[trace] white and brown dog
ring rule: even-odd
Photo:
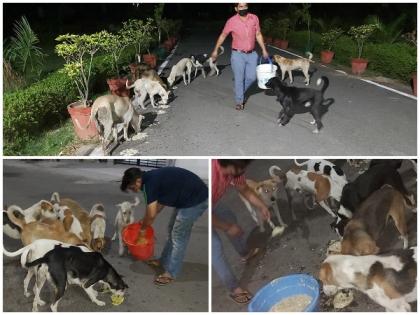
[[[247,179],[246,182],[249,187],[258,195],[267,207],[272,208],[277,219],[282,228],[288,227],[281,218],[277,202],[279,197],[278,192],[283,184],[279,176],[275,174],[275,170],[280,168],[277,166],[270,166],[269,173],[272,178],[257,182],[253,180]],[[258,212],[253,209],[250,203],[243,196],[239,195],[242,201],[243,201],[255,222],[259,225],[262,230],[263,223]]]
[[[334,182],[342,187],[349,182],[348,181],[345,174],[341,168],[337,166],[333,163],[327,160],[319,159],[311,159],[299,164],[295,158],[295,164],[300,167],[307,165],[307,171],[315,172],[315,173],[324,175],[330,177]]]
[[[130,224],[134,223],[134,212],[133,208],[138,205],[139,205],[140,201],[138,197],[135,197],[134,203],[126,201],[116,205],[120,208],[115,219],[115,231],[112,240],[116,240],[118,237],[119,243],[119,255],[122,256],[125,250],[125,246],[123,241],[122,232],[125,227]]]
[[[417,300],[417,270],[416,247],[408,249],[394,251],[388,254],[378,255],[357,256],[347,255],[332,255],[327,257],[322,264],[319,273],[319,278],[323,284],[323,291],[328,296],[335,295],[339,290],[343,289],[354,288],[366,294],[374,301],[385,308],[386,311],[405,312],[410,312],[412,307],[408,304]]]
[[[304,58],[292,59],[286,58],[279,55],[274,55],[273,57],[275,61],[279,66],[281,71],[282,76],[281,80],[283,81],[285,77],[286,71],[289,75],[290,83],[294,83],[293,82],[292,70],[301,70],[305,77],[305,84],[309,86],[310,80],[309,73],[310,63],[315,62],[311,59],[313,58],[313,54],[307,51],[308,58]]]

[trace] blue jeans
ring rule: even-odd
[[[218,233],[215,229],[212,229],[212,265],[214,269],[225,286],[231,291],[239,286],[238,281],[233,272],[224,254],[222,241]],[[218,206],[213,210],[213,214],[222,220],[231,223],[238,223],[235,214],[229,209],[219,206]],[[241,256],[245,256],[247,253],[246,239],[243,237],[228,237],[229,241],[230,241],[237,252]]]
[[[255,51],[251,53],[247,54],[240,52],[236,51],[232,51],[231,58],[231,64],[233,72],[234,78],[234,84],[235,100],[236,104],[242,104],[244,100],[245,93],[248,89],[256,80],[256,70],[258,59],[258,55]]]
[[[170,219],[168,226],[168,238],[164,248],[161,254],[160,261],[166,272],[167,272],[174,278],[178,275],[181,270],[182,264],[190,237],[192,228],[194,223],[208,208],[208,200],[205,201],[195,206],[189,208],[175,209]]]

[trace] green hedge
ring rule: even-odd
[[[417,55],[416,47],[403,42],[393,44],[385,43],[367,43],[363,52],[363,57],[369,60],[368,69],[373,71],[383,76],[400,80],[404,82],[409,82],[412,72],[416,71]],[[333,49],[335,53],[334,62],[342,65],[350,66],[350,60],[357,55],[357,47],[353,40],[347,36],[341,36]],[[307,35],[306,31],[299,31],[290,33],[289,40],[289,44],[290,48],[299,50],[303,52],[305,50],[307,42]],[[312,32],[311,34],[314,46],[313,52],[319,56],[320,51],[322,50],[320,38],[319,34]]]

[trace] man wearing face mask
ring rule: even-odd
[[[261,48],[263,57],[267,59],[269,56],[264,44],[262,32],[261,33],[259,20],[257,16],[248,12],[248,3],[236,3],[235,8],[236,14],[227,21],[223,30],[218,39],[215,47],[211,55],[212,59],[216,61],[218,54],[218,49],[223,43],[227,36],[231,33],[233,38],[232,45],[231,64],[234,76],[234,88],[235,94],[236,110],[243,110],[245,103],[244,95],[248,88],[253,84],[256,79],[256,71],[258,55],[255,51],[255,42],[256,40]]]

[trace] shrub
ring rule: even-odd
[[[356,41],[358,49],[357,48],[358,58],[361,58],[363,50],[364,45],[368,38],[378,29],[378,25],[376,24],[368,24],[364,25],[361,25],[356,27],[352,26],[348,32],[349,35]]]
[[[335,44],[338,38],[342,35],[343,31],[341,28],[335,28],[321,34],[321,43],[322,47],[326,49],[331,51]]]

